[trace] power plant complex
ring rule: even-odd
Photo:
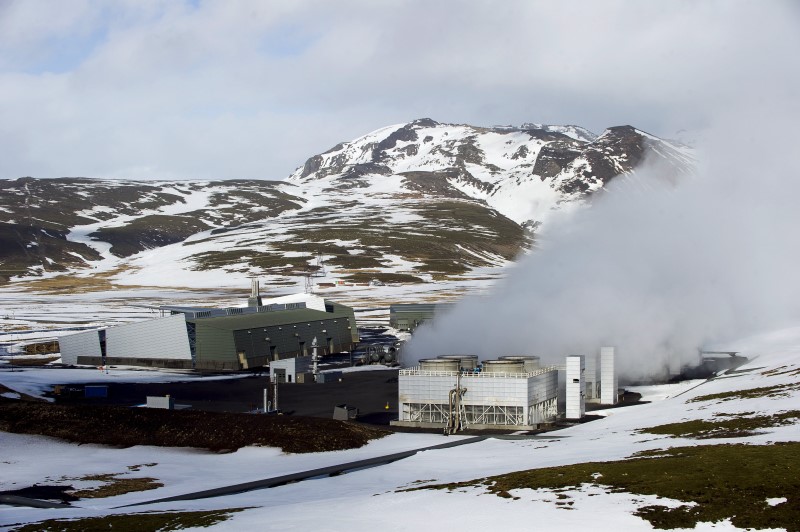
[[[119,365],[209,371],[234,371],[270,367],[270,385],[335,382],[341,379],[341,372],[327,374],[318,371],[317,362],[333,353],[350,353],[350,363],[397,365],[398,352],[389,345],[370,345],[354,354],[360,340],[353,309],[312,294],[298,294],[261,301],[257,283],[254,279],[247,307],[207,308],[168,306],[159,307],[163,317],[108,328],[86,331],[60,337],[58,341],[63,364],[100,366]],[[539,356],[512,355],[480,360],[477,355],[453,354],[419,360],[417,366],[400,369],[397,379],[397,419],[390,423],[401,427],[444,428],[445,434],[470,429],[533,430],[551,424],[560,417],[560,389],[565,419],[577,420],[585,416],[587,401],[615,405],[618,397],[614,347],[602,347],[598,356],[568,356],[562,366],[542,365]],[[412,329],[434,315],[435,305],[396,305],[391,308],[392,323],[399,328]]]

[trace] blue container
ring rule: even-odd
[[[85,387],[84,394],[86,398],[108,398],[108,386],[104,385],[87,385]]]

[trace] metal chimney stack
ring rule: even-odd
[[[615,347],[602,347],[600,353],[600,377],[601,381],[600,394],[600,403],[604,405],[613,405],[617,403],[618,383],[615,360]]]
[[[259,289],[259,280],[255,278],[251,280],[251,294],[248,300],[248,307],[258,307],[262,306],[262,300],[260,296]]]

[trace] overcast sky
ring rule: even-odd
[[[730,95],[750,91],[757,100],[767,82],[771,93],[797,88],[796,68],[783,68],[799,61],[800,9],[797,2],[759,1],[462,1],[332,1],[31,0],[0,0],[0,178],[78,176],[176,179],[201,178],[283,178],[312,155],[386,125],[428,116],[439,121],[484,125],[534,123],[582,125],[596,132],[613,125],[630,124],[660,136],[675,137],[680,130],[704,130],[714,108],[741,104]]]

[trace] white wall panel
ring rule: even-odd
[[[77,365],[77,356],[88,356],[101,357],[101,351],[98,330],[86,331],[59,337],[58,340],[63,364]]]
[[[618,382],[615,361],[615,347],[602,347],[600,357],[601,389],[601,404],[613,405],[617,403],[617,396]]]
[[[181,359],[191,359],[191,356],[184,314],[176,314],[168,317],[123,325],[107,329],[107,356],[117,358]]]
[[[585,384],[584,373],[585,365],[583,356],[568,356],[566,359],[566,413],[565,417],[568,419],[579,419],[583,417],[585,412]]]
[[[590,355],[585,358],[585,366],[584,377],[586,384],[586,400],[593,400],[598,399],[597,390],[597,355]]]

